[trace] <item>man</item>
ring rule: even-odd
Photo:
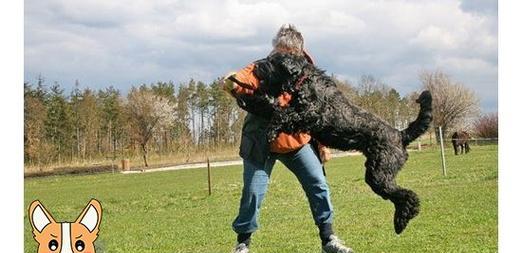
[[[240,152],[244,164],[243,180],[244,184],[240,204],[239,212],[232,225],[233,229],[237,234],[237,244],[234,249],[234,253],[248,253],[252,233],[256,231],[258,227],[257,222],[262,202],[267,189],[269,180],[275,161],[279,160],[291,171],[295,174],[306,194],[315,223],[318,227],[321,240],[323,253],[347,253],[353,250],[343,245],[342,241],[334,234],[332,226],[333,218],[333,209],[330,199],[329,188],[323,170],[321,161],[326,162],[330,155],[328,149],[319,145],[319,157],[310,144],[311,136],[305,133],[290,134],[282,133],[271,143],[267,143],[266,130],[268,121],[258,116],[249,113],[246,117],[243,125]],[[263,60],[250,64],[244,68],[227,76],[223,83],[223,88],[233,96],[237,94],[252,94],[263,79],[263,75],[269,75],[270,73],[257,67],[261,65]],[[313,64],[312,58],[305,52],[303,38],[300,32],[292,25],[283,25],[272,41],[273,47],[272,53],[283,52],[305,57]],[[287,105],[291,99],[290,94],[285,93],[278,98],[280,107]]]

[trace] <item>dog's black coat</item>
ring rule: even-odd
[[[237,94],[236,98],[239,106],[247,111],[271,120],[268,129],[269,142],[273,140],[281,132],[291,133],[308,132],[321,143],[327,146],[342,150],[356,150],[362,152],[367,158],[365,165],[366,169],[365,180],[374,192],[383,198],[391,201],[395,204],[394,227],[397,234],[401,233],[405,228],[410,220],[419,213],[419,199],[413,191],[398,186],[395,181],[395,177],[408,158],[406,147],[409,143],[427,131],[432,119],[431,108],[432,98],[429,91],[424,91],[417,100],[421,107],[420,111],[416,120],[409,124],[407,129],[400,131],[394,128],[378,117],[357,106],[344,96],[330,77],[301,57],[285,54],[276,53],[256,63],[254,74],[261,80],[260,87],[251,95]],[[293,95],[288,107],[280,107],[276,98],[285,91]]]

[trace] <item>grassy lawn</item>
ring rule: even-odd
[[[497,200],[498,150],[496,145],[472,147],[472,152],[463,156],[454,156],[449,148],[446,149],[448,174],[445,178],[442,174],[439,150],[431,149],[410,153],[410,159],[399,175],[399,184],[417,192],[421,199],[421,213],[410,224],[402,235],[398,236],[393,231],[393,205],[375,195],[365,183],[362,156],[337,158],[326,164],[335,212],[335,227],[337,234],[358,252],[497,252]],[[103,205],[103,218],[97,245],[101,252],[109,253],[180,252],[230,252],[235,240],[235,235],[231,229],[231,223],[237,212],[242,184],[242,166],[213,169],[213,195],[208,197],[206,169],[199,169],[127,175],[119,174],[105,174],[25,179],[25,209],[33,199],[39,199],[58,221],[74,221],[90,199],[97,198]],[[261,228],[253,237],[252,252],[259,253],[303,252],[301,253],[320,252],[320,242],[303,192],[291,172],[278,163],[273,173],[270,188],[261,213]],[[31,229],[26,215],[24,220],[25,234],[25,252],[36,252],[36,243],[32,238]]]

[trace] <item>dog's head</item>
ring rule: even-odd
[[[43,205],[37,199],[29,206],[29,219],[33,230],[34,238],[39,243],[37,253],[95,253],[94,241],[97,239],[102,211],[101,205],[97,200],[92,199],[83,210],[75,222],[56,222],[55,220]]]
[[[295,84],[299,78],[303,73],[305,67],[310,64],[304,56],[300,56],[284,53],[275,53],[262,60],[256,62],[255,74],[261,81],[260,89],[269,94],[276,97],[285,91],[292,92]]]

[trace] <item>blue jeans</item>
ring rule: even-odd
[[[265,164],[260,164],[247,160],[243,160],[244,166],[243,181],[244,183],[238,216],[235,219],[232,225],[233,229],[236,233],[253,233],[258,227],[258,218],[262,202],[268,187],[270,176],[276,159],[281,161],[297,178],[306,194],[316,226],[327,223],[332,223],[333,219],[333,209],[330,198],[329,188],[322,170],[322,166],[318,158],[308,143],[297,151],[286,154],[277,154],[273,153],[265,160]]]

